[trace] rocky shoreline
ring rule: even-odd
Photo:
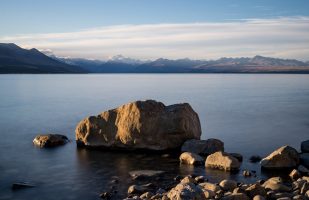
[[[102,113],[96,116],[87,117],[76,126],[76,142],[78,147],[87,148],[97,148],[105,150],[138,151],[136,152],[147,151],[159,153],[166,152],[178,152],[180,165],[197,166],[205,166],[205,168],[221,171],[225,173],[238,173],[245,177],[256,176],[256,172],[252,170],[240,170],[244,157],[238,153],[229,153],[225,151],[223,142],[218,139],[211,138],[206,140],[201,140],[201,127],[198,115],[188,103],[166,106],[162,103],[151,100],[128,103],[119,107]],[[309,139],[300,144],[301,153],[292,147],[286,145],[279,148],[263,159],[256,155],[251,157],[250,161],[254,163],[259,162],[262,169],[273,171],[285,170],[290,178],[286,180],[281,177],[272,177],[266,180],[261,180],[251,183],[237,182],[233,180],[225,179],[218,182],[209,182],[206,177],[198,174],[189,174],[183,177],[179,176],[170,179],[166,179],[169,175],[162,171],[146,170],[135,171],[130,173],[131,177],[134,182],[128,189],[126,199],[151,199],[174,200],[199,200],[208,199],[243,200],[252,199],[256,200],[271,199],[287,200],[292,199],[309,199]],[[35,138],[33,143],[40,147],[51,147],[65,144],[69,140],[64,136],[43,135]],[[111,190],[101,193],[100,198],[105,199],[117,199],[117,190],[112,185]],[[119,178],[115,177],[110,181],[115,185],[119,184]]]

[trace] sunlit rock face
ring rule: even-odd
[[[126,104],[114,109],[106,111],[96,116],[91,116],[86,118],[79,123],[76,128],[76,141],[79,146],[94,147],[104,147],[112,149],[124,148],[125,149],[133,149],[164,150],[180,148],[183,143],[189,139],[200,139],[201,131],[200,121],[197,114],[188,103],[170,105],[166,107],[163,103],[152,100],[147,100],[145,101],[138,101]]]

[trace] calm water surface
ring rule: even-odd
[[[202,138],[219,138],[225,142],[226,152],[238,152],[244,155],[243,169],[254,169],[258,171],[258,178],[265,178],[268,174],[260,172],[258,164],[250,164],[247,160],[253,154],[264,156],[276,148],[283,145],[288,144],[298,149],[301,141],[309,138],[309,75],[217,74],[116,74],[109,75],[0,75],[0,199],[99,199],[98,194],[109,189],[111,176],[119,176],[121,184],[117,186],[119,198],[126,192],[128,185],[133,183],[128,174],[130,170],[145,169],[155,169],[167,171],[172,175],[193,173],[205,175],[214,181],[226,178],[244,179],[238,174],[232,174],[210,170],[206,170],[202,167],[193,168],[179,165],[177,158],[163,158],[159,155],[128,154],[83,150],[77,150],[74,140],[74,130],[77,123],[83,118],[134,100],[154,99],[169,104],[184,102],[188,102],[199,115],[203,130]],[[32,139],[39,133],[53,132],[67,135],[73,141],[62,147],[51,149],[37,149],[32,144]],[[29,181],[37,187],[18,191],[11,191],[11,184],[17,181]],[[254,181],[254,178],[248,178],[247,182]]]

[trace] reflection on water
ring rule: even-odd
[[[110,180],[115,175],[121,180],[117,187],[119,198],[125,194],[129,185],[134,183],[128,173],[132,170],[148,169],[168,171],[166,179],[174,177],[179,174],[184,175],[191,174],[204,175],[211,181],[215,182],[227,178],[232,178],[240,181],[251,182],[281,172],[261,172],[258,164],[254,164],[247,162],[250,156],[256,154],[263,156],[280,146],[289,144],[298,149],[301,141],[308,139],[309,123],[309,80],[308,75],[208,74],[166,74],[162,75],[154,74],[111,74],[107,75],[0,75],[0,137],[0,199],[31,199],[35,200],[74,199],[99,199],[100,192],[107,191],[111,188]],[[167,104],[183,102],[189,102],[194,109],[199,115],[203,130],[202,138],[219,138],[225,142],[225,149],[229,152],[243,153],[244,159],[241,170],[248,169],[257,171],[257,177],[244,178],[241,173],[232,174],[210,169],[180,165],[177,157],[163,157],[159,155],[152,155],[127,153],[103,152],[76,148],[74,130],[77,123],[86,116],[97,114],[101,111],[116,107],[124,103],[140,99],[155,99]],[[61,147],[53,149],[40,149],[33,146],[32,141],[36,134],[47,132],[57,133],[67,135],[73,142]],[[12,192],[11,184],[18,181],[26,181],[36,184],[35,188]]]

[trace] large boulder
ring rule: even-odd
[[[299,156],[297,150],[289,146],[283,146],[273,152],[261,161],[261,166],[264,168],[272,169],[285,168],[291,168],[296,167],[299,163]]]
[[[42,148],[59,146],[62,145],[67,144],[65,143],[69,142],[68,138],[66,136],[58,134],[43,134],[41,135],[37,135],[34,139],[33,141],[34,145],[35,145]]]
[[[301,144],[301,149],[302,153],[309,153],[309,140],[305,140],[307,141],[303,141]]]
[[[139,149],[156,150],[164,150],[180,148],[183,143],[189,139],[199,139],[201,135],[201,128],[199,118],[197,114],[188,103],[170,105],[166,107],[163,103],[152,100],[148,100],[146,101],[138,101],[126,104],[114,109],[106,111],[96,116],[90,116],[80,122],[76,128],[76,141],[79,146],[94,147],[100,147],[131,150]]]
[[[219,169],[227,171],[230,171],[239,170],[240,164],[240,162],[234,157],[226,153],[220,151],[218,152],[217,152],[208,156],[205,163],[205,166],[209,168]]]
[[[224,151],[224,143],[221,141],[220,140],[211,138],[211,139],[204,140],[200,140],[194,139],[188,140],[182,145],[181,150],[183,152],[190,152],[202,155],[209,155],[214,153],[218,151]]]

